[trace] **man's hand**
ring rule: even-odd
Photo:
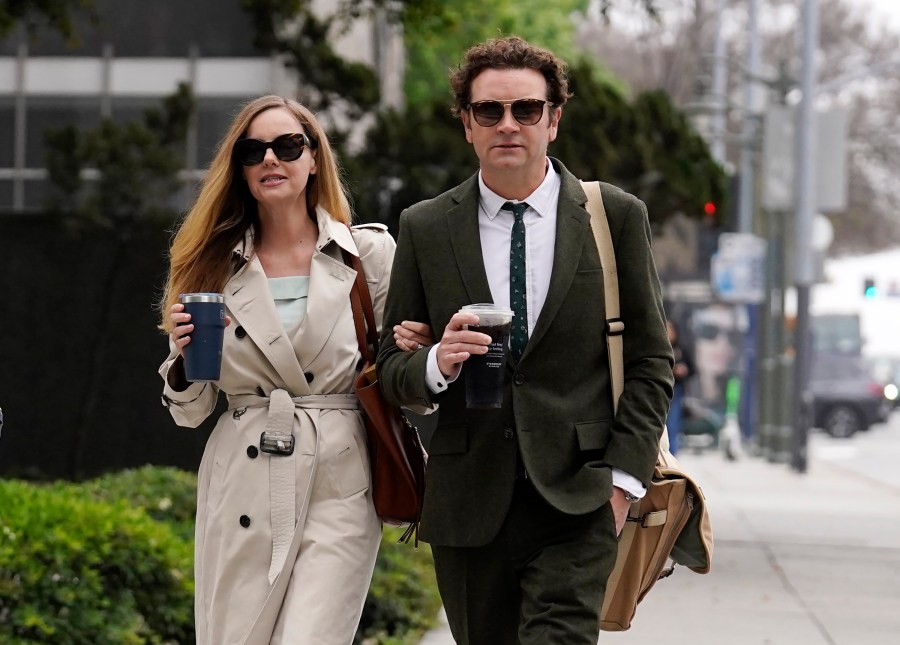
[[[465,312],[457,312],[450,320],[436,349],[438,366],[442,374],[448,378],[457,373],[461,364],[473,354],[485,354],[488,350],[488,346],[492,341],[491,336],[466,329],[465,325],[477,325],[479,320],[477,314]]]
[[[620,536],[625,525],[631,503],[626,498],[624,492],[621,488],[614,486],[612,496],[610,501],[614,515],[616,528],[616,534]]]

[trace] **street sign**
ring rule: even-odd
[[[765,115],[762,156],[762,207],[768,210],[779,211],[792,211],[796,208],[794,191],[796,186],[795,167],[797,154],[795,140],[796,108],[782,105],[768,107]],[[816,112],[815,143],[816,148],[815,207],[820,212],[831,213],[845,211],[847,202],[847,110],[835,107],[825,111]]]
[[[721,300],[732,303],[753,304],[763,303],[765,296],[765,273],[766,241],[756,235],[740,233],[720,234],[718,252],[711,258],[711,277],[712,287]]]

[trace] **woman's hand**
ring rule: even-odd
[[[176,303],[171,306],[169,315],[172,330],[169,335],[171,341],[176,346],[183,359],[183,348],[190,342],[190,338],[189,334],[193,331],[194,327],[190,322],[191,318],[190,314],[184,312],[184,305],[180,303]]]
[[[172,327],[172,330],[169,335],[171,340],[177,348],[179,353],[183,359],[183,349],[190,341],[190,334],[194,329],[194,325],[190,323],[191,315],[184,312],[184,305],[180,303],[176,303],[171,306],[169,315]],[[229,316],[225,316],[225,326],[230,325],[231,320]]]
[[[393,330],[394,334],[394,339],[397,346],[404,351],[412,351],[428,347],[434,343],[434,337],[428,324],[412,321],[403,321],[400,325],[394,326]]]

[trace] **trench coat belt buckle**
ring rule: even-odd
[[[287,405],[284,399],[285,390],[274,390],[271,397],[263,397],[255,395],[234,395],[228,397],[229,409],[239,410],[254,407],[268,406],[270,411],[266,430],[261,433],[259,446],[261,451],[276,456],[289,456],[293,453],[295,445],[295,438],[289,429],[292,424],[292,418],[288,428],[283,428],[283,423],[272,423],[274,417],[279,421],[283,421],[283,414]],[[359,409],[358,399],[352,394],[318,394],[295,397],[290,398],[292,407],[306,409]],[[272,415],[272,404],[276,398],[282,406],[281,414]]]
[[[272,585],[283,568],[296,527],[298,515],[296,507],[297,489],[293,428],[295,407],[307,408],[314,432],[319,409],[352,409],[359,406],[355,395],[315,395],[292,398],[286,390],[276,389],[267,397],[252,395],[229,396],[229,408],[248,407],[268,407],[266,427],[261,437],[260,448],[264,450],[264,444],[273,446],[275,451],[270,454],[279,456],[271,460],[269,470],[270,506],[270,520],[272,531],[272,552],[267,580]],[[311,490],[314,467],[310,472],[310,479],[307,484],[307,491]]]

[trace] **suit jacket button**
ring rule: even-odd
[[[243,528],[247,528],[250,526],[251,522],[249,516],[245,515],[241,515],[239,520],[240,524]]]
[[[235,335],[238,339],[242,339],[246,336],[246,332],[244,328],[242,326],[238,326],[235,330]]]
[[[311,372],[304,372],[304,377],[308,383],[312,382],[314,378],[314,374]]]
[[[254,459],[258,456],[258,449],[255,445],[252,445],[248,446],[246,451],[249,458]]]
[[[514,432],[511,428],[508,428],[504,429],[503,434],[504,438],[508,439],[512,439],[514,436]]]
[[[516,385],[520,385],[524,384],[526,379],[525,378],[524,374],[520,373],[516,373],[514,377],[514,382]]]

